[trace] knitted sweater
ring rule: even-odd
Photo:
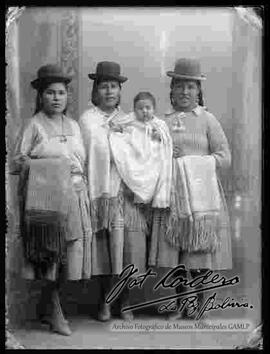
[[[183,130],[174,130],[175,119],[180,112],[172,111],[166,114],[165,115],[165,120],[170,130],[174,146],[178,146],[181,150],[180,157],[187,155],[211,155],[215,157],[218,169],[225,169],[229,167],[231,163],[231,154],[229,148],[228,142],[221,125],[214,115],[208,112],[202,106],[197,106],[192,112],[188,112],[181,118],[184,128]]]

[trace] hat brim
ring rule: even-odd
[[[94,73],[95,74],[88,74],[88,77],[92,80],[100,79],[111,80],[115,80],[121,83],[122,83],[128,80],[129,79],[123,76],[105,75],[98,75]]]
[[[172,71],[168,71],[167,74],[167,76],[175,78],[178,78],[190,80],[206,80],[206,76],[205,75],[197,76],[193,76],[180,74],[176,74],[176,73]]]
[[[31,84],[34,89],[38,89],[39,88],[43,85],[45,84],[49,84],[59,82],[63,83],[68,84],[72,81],[72,78],[68,77],[48,77],[46,78],[38,78],[32,81],[31,80]]]

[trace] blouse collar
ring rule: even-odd
[[[205,108],[199,105],[198,105],[191,111],[195,116],[199,116],[202,112],[204,109]],[[171,115],[177,112],[177,111],[172,108],[170,108],[165,114],[166,116]]]

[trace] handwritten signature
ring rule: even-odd
[[[198,300],[198,296],[192,296],[186,297],[180,301],[180,305],[178,305],[176,300],[170,301],[169,303],[161,305],[159,308],[159,312],[163,312],[167,311],[172,312],[181,312],[186,309],[187,311],[187,316],[192,316],[196,313],[195,319],[198,320],[204,315],[204,313],[209,311],[230,308],[241,308],[239,307],[249,308],[247,307],[253,308],[251,304],[250,306],[247,302],[241,303],[233,300],[229,297],[219,303],[216,298],[216,292],[215,292],[205,300],[205,301],[202,305]]]
[[[249,303],[240,303],[232,301],[228,296],[221,304],[216,303],[216,293],[213,293],[199,308],[198,293],[225,287],[233,286],[240,282],[240,279],[237,275],[229,279],[221,275],[210,270],[203,274],[199,275],[191,280],[185,277],[176,275],[180,270],[184,271],[186,266],[181,264],[172,269],[155,284],[153,288],[154,292],[160,287],[165,289],[168,288],[172,289],[182,285],[188,290],[179,294],[167,296],[126,307],[121,310],[123,312],[150,306],[167,301],[167,304],[161,305],[158,312],[169,311],[181,311],[186,307],[190,315],[196,312],[197,314],[196,319],[200,319],[205,312],[218,309],[224,309],[228,307],[248,307]],[[127,265],[118,277],[120,279],[110,291],[106,298],[106,303],[111,303],[118,297],[125,287],[129,289],[136,288],[134,287],[142,288],[149,277],[157,277],[157,273],[150,268],[145,273],[135,276],[134,275],[138,272],[138,268],[135,268],[134,264]],[[182,298],[179,308],[177,306],[177,299]]]

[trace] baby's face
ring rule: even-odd
[[[154,109],[152,101],[149,99],[144,99],[136,102],[134,109],[134,111],[138,120],[144,122],[148,121],[148,120],[152,119],[154,113]]]

